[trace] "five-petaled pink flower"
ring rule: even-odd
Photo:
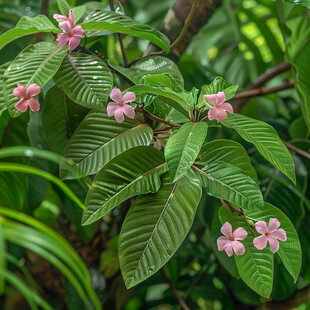
[[[244,245],[240,242],[237,240],[242,240],[246,238],[247,234],[246,230],[245,229],[241,227],[237,228],[233,233],[232,231],[232,227],[230,223],[227,222],[222,226],[221,231],[224,235],[225,236],[222,236],[217,239],[217,246],[219,251],[221,251],[225,250],[228,256],[232,257],[234,251],[236,255],[242,255],[246,252],[245,251]]]
[[[58,20],[62,20],[64,21],[59,24],[59,28],[63,30],[64,33],[58,34],[56,42],[57,41],[59,42],[59,46],[63,46],[69,43],[69,53],[73,50],[78,46],[80,42],[78,38],[76,37],[83,37],[84,35],[84,31],[81,26],[74,27],[75,21],[74,23],[74,19],[71,8],[69,11],[69,19],[65,16],[57,14],[54,14],[54,19]]]
[[[267,241],[269,241],[271,251],[274,253],[278,251],[279,247],[279,242],[278,240],[282,241],[286,241],[287,238],[286,233],[283,229],[278,229],[280,225],[280,222],[275,218],[271,218],[270,217],[268,229],[266,223],[263,221],[258,221],[255,225],[256,230],[263,235],[256,237],[253,241],[253,243],[256,248],[260,250],[264,249],[267,245]]]
[[[208,118],[211,120],[217,119],[217,122],[221,122],[227,119],[227,115],[226,111],[232,113],[233,113],[233,109],[230,103],[224,103],[225,99],[226,100],[224,92],[218,92],[217,94],[207,95],[205,95],[206,100],[210,103],[213,104],[213,107],[207,103],[205,102],[204,102],[210,109],[208,113]]]
[[[30,84],[27,90],[26,89],[22,84],[18,83],[17,84],[18,87],[13,90],[13,93],[16,97],[21,99],[18,103],[13,106],[18,110],[23,113],[24,112],[28,109],[28,105],[32,111],[39,111],[40,109],[40,105],[37,99],[33,98],[33,97],[37,95],[41,92],[41,88],[36,84]]]
[[[110,102],[107,106],[107,112],[109,117],[110,117],[114,116],[117,122],[120,123],[124,121],[124,114],[128,117],[132,119],[133,119],[135,115],[135,111],[133,107],[127,104],[137,99],[136,98],[135,93],[131,92],[126,92],[122,98],[120,89],[116,88],[113,88],[110,94],[110,98],[115,102]]]

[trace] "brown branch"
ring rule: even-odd
[[[151,119],[156,121],[170,126],[171,127],[181,127],[181,125],[179,124],[164,120],[152,114],[148,111],[142,108],[136,108],[136,111],[143,113]]]
[[[48,12],[49,0],[42,0],[41,8],[40,13],[41,11],[41,14],[48,16]],[[34,40],[34,44],[40,42],[42,39],[42,33],[37,33],[35,36]]]
[[[284,140],[282,140],[286,147],[291,150],[300,155],[308,159],[310,159],[310,153],[307,152],[301,149],[299,149],[299,148]]]
[[[179,294],[171,280],[165,273],[163,269],[160,270],[160,271],[163,278],[168,285],[169,285],[170,289],[174,295],[181,307],[185,310],[190,310],[190,309],[187,305],[183,299]]]

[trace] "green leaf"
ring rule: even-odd
[[[170,182],[169,174],[165,174],[162,179],[162,185],[158,193],[139,196],[129,210],[124,221],[121,231],[119,241],[119,257],[121,270],[126,287],[130,288],[148,278],[160,269],[172,256],[180,246],[189,231],[194,219],[195,212],[201,196],[201,186],[199,180],[191,170],[181,178],[174,184]]]
[[[87,210],[83,214],[82,225],[90,224],[101,218],[118,205],[129,198],[139,194],[152,193],[157,192],[160,187],[160,175],[168,170],[164,161],[164,157],[162,153],[153,147],[147,146],[138,146],[121,154],[112,160],[97,174],[87,195],[85,203]]]
[[[163,75],[163,74],[171,76],[176,89],[180,90],[184,89],[184,82],[182,74],[180,70],[176,64],[172,61],[166,57],[160,56],[147,56],[138,61],[129,68],[125,68],[110,63],[111,67],[135,84],[143,84],[146,78],[155,75]]]
[[[285,2],[293,4],[298,5],[304,6],[310,8],[310,0],[284,0]]]
[[[298,235],[293,225],[287,216],[280,210],[271,204],[265,203],[264,210],[257,212],[258,211],[246,210],[245,212],[246,216],[256,221],[264,221],[268,224],[270,218],[277,218],[281,224],[280,228],[285,229],[287,236],[287,240],[284,242],[280,242],[280,247],[278,253],[285,267],[292,276],[295,282],[297,281],[301,268],[302,260],[302,256],[301,247]]]
[[[174,182],[186,173],[191,166],[195,160],[199,152],[207,134],[207,128],[208,126],[206,122],[195,123],[190,122],[185,124],[180,128],[175,131],[169,138],[166,145],[165,150],[165,156],[169,171],[170,176],[172,181]]]
[[[302,14],[290,19],[287,23],[288,28],[291,30],[291,35],[286,51],[286,56],[287,60],[291,63],[295,83],[295,87],[297,91],[300,101],[302,112],[303,117],[306,123],[309,130],[310,130],[310,75],[309,71],[305,65],[309,59],[310,47],[310,43],[309,39],[310,35],[310,20],[308,15],[306,11],[302,11]]]
[[[208,194],[217,198],[227,200],[236,206],[251,210],[263,210],[263,198],[260,190],[257,184],[246,174],[239,168],[226,162],[216,161],[200,169],[196,168],[196,173],[201,178],[202,184]]]
[[[58,87],[55,86],[46,93],[45,98],[45,104],[44,109],[42,115],[42,123],[44,130],[48,143],[52,150],[58,153],[62,154],[67,143],[80,122],[81,122],[89,110],[81,106],[76,104],[69,99]]]
[[[128,89],[128,91],[132,91],[133,92],[137,95],[141,95],[148,94],[156,95],[162,100],[182,113],[186,116],[189,117],[189,112],[192,111],[192,108],[189,101],[183,97],[189,95],[185,93],[179,93],[175,92],[169,88],[167,87],[155,87],[147,85],[137,85]]]
[[[219,212],[219,216],[222,223],[229,222],[232,226],[234,231],[237,228],[234,223],[235,221],[239,227],[243,227],[247,231],[248,235],[245,239],[241,241],[245,248],[245,253],[240,256],[234,255],[234,256],[239,274],[243,281],[253,290],[257,293],[266,298],[269,298],[273,287],[273,280],[274,256],[270,249],[266,248],[262,250],[258,250],[253,243],[254,236],[246,223],[244,218],[239,216],[234,216],[234,221],[232,220],[231,216],[223,206]]]
[[[204,96],[207,95],[216,94],[219,92],[223,91],[225,94],[226,101],[230,99],[234,96],[237,91],[238,87],[238,85],[231,84],[227,82],[221,77],[216,77],[212,82],[211,84],[206,85],[202,86],[201,91],[198,102],[197,108],[203,107],[206,100]]]
[[[37,33],[47,32],[51,32],[58,33],[62,31],[52,23],[47,16],[43,15],[39,15],[34,17],[24,16],[20,19],[14,28],[7,31],[0,36],[0,50],[6,45],[14,40],[24,36]]]
[[[69,17],[68,16],[69,11],[71,8],[67,1],[65,0],[57,0],[57,3],[60,11],[62,15]]]
[[[129,17],[122,14],[110,11],[99,11],[101,12],[96,12],[88,16],[81,25],[85,31],[111,31],[119,33],[122,33],[146,39],[150,41],[156,45],[160,47],[168,54],[169,50],[170,40],[163,34],[154,28],[148,25],[140,24],[136,22]]]
[[[12,117],[16,117],[20,115],[20,112],[13,107],[20,100],[13,95],[13,90],[17,87],[17,83],[21,83],[26,87],[33,83],[37,84],[42,88],[50,78],[52,78],[60,66],[68,50],[68,46],[58,47],[57,43],[47,42],[41,42],[30,46],[29,46],[20,53],[12,62],[7,69],[4,75],[6,104]]]
[[[65,59],[59,70],[55,76],[55,81],[58,87],[65,92],[68,97],[73,101],[87,108],[102,107],[106,106],[107,100],[112,89],[113,83],[112,74],[104,62],[95,56],[91,55],[76,53],[70,53]]]
[[[0,218],[0,259],[0,271],[6,271],[7,267],[6,256],[7,248],[5,240],[5,238],[2,225],[2,219]],[[5,279],[4,275],[0,273],[0,295],[2,296],[4,292],[5,288]]]
[[[3,85],[4,81],[4,74],[10,63],[11,62],[8,62],[0,66],[0,83],[1,87],[0,88],[0,115],[1,117],[2,109],[5,109],[6,105],[4,95],[4,89]]]
[[[229,163],[241,169],[254,180],[258,182],[257,174],[251,163],[250,159],[246,151],[242,145],[237,142],[229,140],[223,139],[215,140],[207,143],[202,146],[201,151],[205,156],[200,161],[201,164],[211,164],[215,161],[221,161]]]
[[[153,131],[148,125],[140,123],[136,121],[127,119],[121,123],[117,123],[114,118],[108,117],[106,113],[101,111],[92,110],[85,118],[74,133],[67,145],[63,156],[73,161],[73,166],[71,170],[68,170],[67,167],[60,166],[60,176],[66,179],[79,178],[86,175],[97,173],[107,163],[112,159],[121,153],[129,149],[137,146],[148,145],[151,143],[153,136]]]
[[[293,160],[288,150],[282,142],[274,128],[273,128],[268,124],[264,122],[257,120],[235,113],[229,113],[227,119],[221,123],[227,127],[235,129],[240,135],[244,139],[249,142],[253,143],[262,156],[267,160],[274,166],[289,178],[292,182],[296,183],[295,169]]]

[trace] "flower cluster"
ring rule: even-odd
[[[255,225],[256,230],[262,235],[253,239],[253,243],[256,248],[260,250],[264,249],[267,245],[267,242],[269,242],[271,251],[274,253],[278,251],[279,247],[279,241],[286,241],[287,238],[286,233],[283,229],[278,229],[280,226],[280,222],[275,218],[270,218],[268,228],[264,221],[258,221]],[[221,231],[224,236],[219,237],[217,240],[217,246],[219,251],[225,250],[228,256],[232,256],[234,251],[236,255],[242,255],[246,252],[244,246],[239,240],[244,240],[247,236],[246,229],[239,227],[233,233],[231,224],[227,222],[222,226]]]

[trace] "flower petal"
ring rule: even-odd
[[[268,231],[266,223],[263,221],[258,221],[255,225],[255,227],[258,233],[259,232],[260,234],[264,234]]]
[[[254,246],[258,249],[260,250],[264,249],[267,245],[268,238],[266,238],[268,237],[264,234],[260,236],[255,238],[253,241]]]
[[[227,119],[227,113],[223,110],[225,109],[219,108],[218,107],[219,114],[217,122],[221,122]]]
[[[273,238],[279,239],[281,241],[285,241],[287,240],[287,236],[285,230],[281,229],[279,229],[271,233],[269,233],[269,235],[272,239]]]
[[[276,239],[270,236],[269,238],[268,236],[269,245],[270,243],[270,248],[273,253],[276,253],[278,251],[279,247],[279,241]]]
[[[232,243],[231,241],[227,243],[224,249],[227,255],[230,257],[233,255],[233,248]]]
[[[136,96],[134,92],[127,92],[123,95],[122,102],[125,103],[129,103],[136,100]]]
[[[217,104],[219,105],[223,103],[226,99],[225,94],[224,92],[218,92],[217,97],[217,101],[218,99]]]
[[[34,98],[31,98],[27,100],[28,102],[28,104],[31,110],[35,112],[35,111],[39,111],[40,109],[40,105],[38,100]]]
[[[124,121],[124,116],[123,111],[120,107],[119,109],[116,109],[114,113],[115,118],[118,123],[120,123]]]
[[[221,228],[221,232],[224,233],[222,234],[229,238],[232,237],[232,227],[230,223],[226,222]]]
[[[123,107],[119,104],[114,102],[110,102],[107,106],[107,112],[109,117],[115,116],[114,115],[114,114],[117,109],[121,109]]]
[[[38,85],[34,83],[34,84],[29,85],[28,89],[27,90],[27,94],[31,97],[38,95],[40,92],[41,94],[41,89]]]
[[[243,244],[241,242],[237,241],[232,241],[232,245],[233,249],[236,254],[237,255],[239,256],[244,254],[245,253],[245,249]]]
[[[216,105],[217,101],[218,101],[217,96],[216,94],[211,94],[213,95],[206,95],[204,96],[208,102],[214,105]]]
[[[79,37],[83,37],[84,35],[84,31],[82,27],[80,26],[75,27],[72,31],[72,34],[75,36]]]
[[[122,109],[125,115],[130,118],[133,119],[134,119],[135,113],[135,109],[131,106],[128,104],[124,104],[122,107]]]
[[[69,18],[67,19],[72,27],[74,27],[75,22],[74,19],[72,11],[72,9],[70,9],[69,12]]]
[[[66,16],[58,14],[54,14],[53,17],[55,20],[59,20],[68,21],[68,18]]]
[[[56,41],[60,42],[59,43],[59,46],[63,46],[67,44],[70,38],[68,34],[62,33],[60,34],[58,34],[57,37]]]
[[[13,90],[13,95],[20,99],[25,97],[26,95],[26,90],[24,86],[22,84],[18,83],[17,84],[18,87]]]
[[[223,251],[228,242],[232,241],[230,239],[230,238],[223,236],[222,236],[218,238],[217,241],[217,247],[219,251]]]
[[[59,28],[63,30],[65,34],[66,33],[67,34],[72,31],[72,27],[70,23],[68,21],[64,21],[64,22],[59,23]]]
[[[280,227],[280,223],[278,219],[274,218],[270,218],[269,223],[268,229],[269,233],[271,233],[275,231]]]
[[[14,106],[16,109],[23,113],[27,111],[28,107],[28,103],[26,99],[22,98],[24,99],[22,99],[16,104]]]
[[[238,228],[233,232],[233,236],[235,240],[242,240],[246,238],[248,234],[244,228],[240,227]]]
[[[119,88],[113,88],[110,94],[110,98],[114,101],[120,104],[122,103],[121,92]]]
[[[69,43],[69,52],[73,51],[75,48],[79,46],[80,42],[78,38],[73,36],[71,38],[70,36]]]
[[[224,109],[224,110],[229,112],[232,113],[233,113],[233,109],[231,104],[226,102],[227,103],[222,103],[220,106],[220,108]]]
[[[217,107],[213,107],[209,110],[208,115],[209,120],[213,120],[218,118],[220,112],[219,109],[215,108]]]

